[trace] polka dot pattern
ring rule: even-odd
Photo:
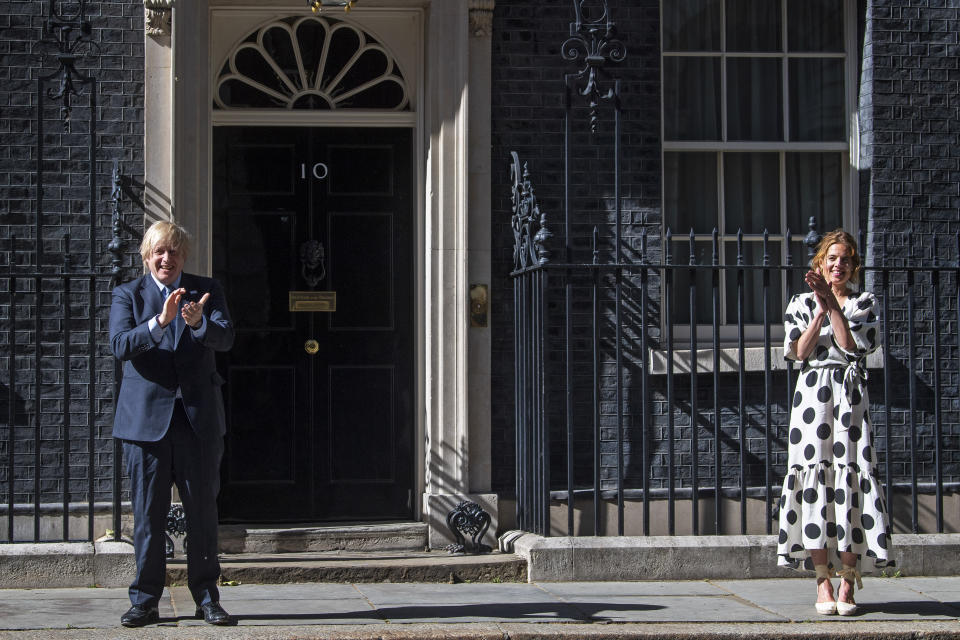
[[[827,549],[831,564],[839,566],[838,551],[850,551],[858,554],[861,573],[888,565],[889,523],[884,497],[876,475],[876,457],[867,407],[869,403],[863,364],[864,357],[877,348],[877,298],[868,292],[852,293],[842,307],[857,349],[850,351],[842,350],[834,339],[832,326],[827,323],[821,328],[818,342],[801,369],[793,396],[788,441],[788,470],[781,497],[778,549],[779,565],[812,569],[807,549]],[[785,329],[784,356],[797,361],[796,341],[808,327],[816,308],[812,293],[793,296],[784,316]]]

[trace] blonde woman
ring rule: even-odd
[[[817,613],[849,615],[856,613],[854,586],[861,588],[860,574],[888,564],[890,543],[888,514],[876,472],[876,455],[869,411],[865,359],[879,344],[877,300],[872,293],[852,289],[849,284],[858,282],[861,263],[854,238],[840,228],[822,237],[804,280],[810,291],[793,296],[785,313],[784,357],[802,363],[792,401],[789,433],[788,466],[780,502],[778,553],[780,565],[815,570],[817,579]],[[831,578],[836,572],[842,578],[835,598]]]

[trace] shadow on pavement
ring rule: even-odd
[[[857,612],[854,618],[870,613],[879,613],[918,616],[944,616],[957,617],[960,613],[960,603],[947,603],[936,601],[905,601],[895,602],[873,602],[865,604],[858,604]]]
[[[666,608],[660,605],[597,603],[576,602],[572,603],[530,603],[484,604],[418,605],[382,606],[370,611],[342,611],[307,613],[290,613],[236,614],[231,616],[237,621],[250,620],[289,620],[370,619],[380,621],[414,619],[420,620],[429,619],[440,621],[444,619],[481,618],[499,618],[522,621],[539,620],[546,622],[568,619],[586,621],[605,618],[596,614],[601,612],[630,611],[634,612],[656,610]]]

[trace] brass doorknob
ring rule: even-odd
[[[304,344],[304,348],[307,353],[311,355],[316,354],[319,350],[319,344],[316,340],[312,339],[308,339]]]

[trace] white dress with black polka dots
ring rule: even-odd
[[[793,399],[789,430],[788,469],[782,489],[779,517],[778,565],[814,569],[806,549],[827,549],[830,562],[836,569],[840,567],[838,550],[858,553],[862,574],[888,565],[889,523],[884,497],[876,473],[876,456],[868,406],[865,357],[878,347],[878,320],[875,295],[867,292],[850,293],[842,308],[856,345],[855,351],[846,351],[836,343],[829,321],[824,322],[816,348],[801,366]],[[797,361],[796,342],[813,318],[816,307],[815,295],[811,292],[793,296],[784,315],[785,332],[784,357]]]

